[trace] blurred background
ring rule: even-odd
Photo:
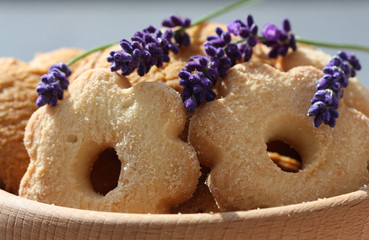
[[[147,0],[124,1],[114,0],[103,1],[73,0],[67,1],[37,0],[33,1],[5,0],[0,0],[0,56],[9,56],[28,61],[32,59],[34,54],[38,52],[46,52],[62,47],[76,47],[86,49],[92,48],[106,43],[118,41],[123,38],[130,38],[136,30],[140,30],[150,24],[160,27],[161,21],[174,13],[194,20],[226,5],[236,1],[215,0],[211,1],[187,0],[183,1],[175,0],[170,1],[160,0],[151,1]],[[341,43],[354,43],[369,46],[369,1],[363,0],[346,1],[342,0],[318,0],[312,1],[294,0],[264,0],[245,5],[238,9],[215,18],[212,20],[217,22],[226,23],[237,18],[244,20],[247,14],[252,14],[261,31],[265,23],[273,23],[280,27],[283,18],[290,18],[293,32],[302,38]],[[363,68],[358,74],[360,81],[369,88],[369,53],[350,51],[356,53],[361,62]],[[334,55],[338,49],[322,49]]]

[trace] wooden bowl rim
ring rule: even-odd
[[[232,212],[212,213],[171,214],[146,214],[124,213],[96,211],[72,208],[54,205],[38,202],[17,196],[0,189],[0,213],[2,208],[6,208],[11,211],[13,210],[18,212],[23,210],[30,214],[34,214],[42,216],[47,216],[52,212],[55,217],[59,217],[67,219],[71,218],[85,221],[89,218],[96,220],[103,219],[106,223],[111,222],[126,224],[128,220],[132,224],[136,222],[149,221],[152,223],[159,222],[165,222],[169,224],[172,222],[177,224],[179,218],[182,223],[191,224],[197,223],[193,220],[197,218],[207,222],[232,221],[242,219],[248,219],[271,218],[279,216],[292,216],[296,214],[309,213],[322,210],[328,208],[337,208],[349,205],[354,205],[362,202],[368,200],[369,196],[369,188],[365,186],[353,192],[332,197],[311,201],[283,206]]]

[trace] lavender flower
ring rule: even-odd
[[[294,35],[291,31],[291,27],[290,23],[288,19],[284,19],[282,23],[283,28],[282,30],[277,27],[273,24],[267,24],[264,28],[262,32],[262,34],[265,38],[262,42],[267,46],[272,48],[268,55],[271,58],[277,58],[278,55],[285,56],[287,53],[289,48],[290,48],[295,51],[297,49],[296,42]]]
[[[256,44],[258,40],[257,31],[258,33],[258,28],[254,21],[252,15],[248,15],[246,19],[246,22],[242,22],[241,20],[237,20],[230,22],[227,26],[228,31],[236,36],[240,36],[244,41],[238,44],[238,48],[241,53],[243,57],[245,62],[249,61],[251,57],[253,52],[253,48]]]
[[[227,71],[240,60],[249,61],[252,55],[252,48],[257,44],[257,28],[251,15],[246,18],[246,23],[239,20],[234,21],[228,24],[228,32],[223,30],[219,27],[215,29],[216,35],[208,36],[204,45],[206,56],[192,56],[186,66],[179,73],[180,80],[179,84],[184,87],[181,92],[181,95],[187,111],[192,112],[201,104],[206,101],[213,101],[215,98],[215,94],[212,88],[216,83],[218,77],[224,77]],[[241,43],[237,44],[231,42],[232,38],[231,34],[242,37]]]
[[[228,58],[227,62],[230,61],[231,65],[230,67],[236,64],[236,61],[241,59],[242,55],[238,48],[236,44],[231,43],[232,38],[230,33],[222,30],[221,28],[217,27],[215,31],[217,35],[209,36],[208,35],[206,42],[202,45],[204,45],[206,55],[210,57],[215,61],[217,60],[214,58],[218,58],[219,61],[224,57]],[[228,70],[221,65],[219,65],[219,69],[220,71],[222,67],[223,68],[222,75],[225,75],[225,71]]]
[[[137,69],[138,74],[142,76],[149,72],[152,66],[162,67],[164,62],[169,62],[169,52],[178,53],[178,49],[177,45],[172,43],[173,33],[171,30],[166,30],[164,34],[153,26],[149,26],[142,31],[137,31],[131,39],[133,41],[131,42],[123,38],[120,43],[122,50],[118,51],[111,51],[107,61],[111,63],[111,71],[122,71],[122,75],[128,75]]]
[[[313,122],[315,127],[319,127],[323,123],[328,125],[333,128],[339,115],[337,111],[339,104],[339,99],[343,97],[343,88],[347,87],[349,82],[348,78],[356,75],[355,70],[360,70],[361,66],[355,55],[341,51],[335,56],[331,60],[323,69],[324,76],[316,83],[316,92],[311,102],[312,106],[308,109],[308,116],[314,116],[314,120]]]
[[[354,70],[361,70],[361,65],[359,62],[359,61],[354,54],[352,54],[342,51],[341,50],[338,54],[339,57],[348,64],[349,64],[350,68],[350,74],[348,74],[352,77],[355,77],[356,75],[356,71]],[[341,67],[342,69],[342,66]]]
[[[68,78],[71,74],[71,70],[67,66],[65,63],[58,63],[60,64],[55,64],[51,66],[47,74],[44,74],[41,78],[41,80],[36,89],[39,97],[36,102],[36,106],[39,107],[48,104],[52,106],[57,106],[57,101],[63,99],[63,92],[68,88],[69,82]]]
[[[314,125],[315,127],[319,127],[323,122],[331,127],[334,127],[336,123],[336,118],[338,118],[339,114],[338,115],[337,109],[339,105],[338,103],[338,99],[334,92],[330,89],[326,89],[322,90],[318,90],[311,101],[312,106],[310,108],[308,112],[308,116],[315,116],[314,119]]]
[[[184,31],[185,28],[189,28],[191,25],[191,20],[188,18],[181,19],[181,18],[175,15],[171,15],[168,19],[164,19],[162,22],[162,26],[169,28],[172,28],[179,27],[181,28],[174,32],[174,38],[176,43],[180,46],[186,46],[190,45],[190,38],[188,34]]]
[[[243,59],[244,63],[245,62],[249,61],[251,57],[253,52],[252,48],[256,45],[257,41],[257,34],[258,28],[254,21],[253,17],[249,14],[246,19],[246,22],[242,22],[241,20],[237,20],[230,22],[227,26],[228,32],[224,31],[220,28],[216,28],[216,36],[209,36],[204,44],[205,49],[205,53],[209,56],[213,58],[216,56],[218,57],[223,57],[224,53],[229,60],[222,60],[227,62],[230,61],[230,67],[235,65],[238,61]],[[232,38],[231,34],[238,36],[242,39],[237,43],[232,43]],[[229,70],[223,67],[223,65],[219,65],[226,70]]]
[[[198,55],[199,56],[192,56],[189,61],[184,68],[177,74],[180,78],[179,85],[184,87],[181,92],[181,96],[184,103],[185,107],[188,112],[192,112],[201,104],[206,101],[213,101],[215,98],[215,94],[212,88],[218,76],[217,69],[212,67],[210,61],[206,57]]]

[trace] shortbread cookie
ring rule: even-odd
[[[210,171],[209,167],[201,166],[201,176],[199,179],[197,187],[195,192],[191,198],[187,201],[181,204],[175,206],[171,208],[171,213],[175,214],[182,213],[215,213],[220,211],[206,183],[206,179]]]
[[[368,118],[369,116],[369,90],[359,81],[357,77],[353,78],[350,78],[348,87],[345,89],[344,94],[343,100],[346,105],[350,107],[354,108],[366,115]]]
[[[20,60],[12,58],[0,58],[0,114],[0,185],[3,185],[6,190],[13,193],[18,193],[19,184],[22,177],[25,172],[29,162],[29,158],[23,143],[24,129],[29,118],[36,109],[35,103],[37,98],[36,88],[42,75],[46,73],[51,65],[60,61],[65,62],[80,54],[83,50],[71,48],[73,49],[62,48],[51,52],[37,54],[33,60],[29,64]]]
[[[341,102],[338,110],[340,115],[334,128],[325,125],[318,128],[314,127],[311,118],[306,115],[310,105],[310,101],[315,91],[315,82],[321,78],[323,72],[313,67],[296,67],[287,72],[283,72],[264,64],[256,63],[236,64],[223,80],[224,85],[219,91],[222,98],[206,104],[196,110],[189,127],[189,141],[197,151],[200,162],[212,168],[208,180],[208,185],[221,211],[230,211],[269,207],[291,204],[333,196],[357,190],[369,181],[369,174],[367,170],[369,147],[369,119],[360,112],[346,106]],[[300,155],[302,162],[302,169],[296,173],[286,172],[273,163],[267,154],[267,144],[272,141],[280,141],[293,147]]]
[[[82,209],[134,213],[168,213],[171,207],[189,199],[195,190],[200,173],[199,164],[194,149],[188,144],[180,140],[179,136],[184,127],[186,119],[185,109],[179,95],[165,84],[155,83],[142,83],[132,87],[126,78],[107,69],[94,69],[84,73],[70,85],[69,96],[55,107],[46,106],[38,109],[32,116],[26,128],[25,145],[31,159],[30,164],[20,186],[19,196],[47,203]],[[94,191],[90,178],[90,169],[99,155],[107,149],[114,149],[121,163],[121,169],[116,188],[103,195]]]
[[[286,56],[282,58],[281,63],[280,70],[287,71],[295,67],[302,66],[313,66],[319,69],[323,69],[326,64],[328,64],[332,57],[328,54],[318,49],[313,46],[304,44],[298,44],[297,47],[296,51],[287,52],[289,53]]]
[[[48,52],[35,54],[34,58],[29,62],[29,66],[31,70],[37,73],[44,74],[48,72],[50,66],[57,63],[63,62],[67,62],[75,57],[76,57],[84,52],[84,50],[76,48],[61,48]],[[70,66],[70,68],[73,72],[78,66],[78,64],[74,64]]]
[[[40,74],[31,73],[27,63],[13,58],[0,58],[0,185],[4,186],[5,190],[14,193],[18,192],[19,183],[26,169],[29,162],[29,158],[23,143],[24,129],[29,118],[36,109],[35,103],[37,98],[37,94],[35,90],[41,76]]]

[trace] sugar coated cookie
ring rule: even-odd
[[[126,78],[107,69],[94,69],[85,72],[70,85],[69,96],[55,107],[46,106],[38,109],[32,116],[26,127],[25,145],[31,159],[30,164],[20,186],[19,196],[51,204],[84,209],[136,213],[169,213],[171,206],[188,200],[195,190],[200,172],[195,150],[188,144],[180,140],[179,136],[185,125],[186,113],[179,95],[165,84],[157,83],[144,83],[131,86]],[[104,195],[95,191],[90,179],[92,165],[102,152],[108,155],[107,150],[115,152],[120,162],[120,168],[117,186]]]
[[[369,181],[369,174],[367,170],[369,147],[369,119],[360,112],[341,103],[338,110],[340,115],[334,128],[328,126],[314,127],[311,118],[306,116],[315,90],[315,83],[323,75],[322,71],[312,67],[296,67],[287,72],[283,72],[262,63],[246,63],[236,65],[227,74],[219,91],[221,98],[200,107],[192,117],[189,128],[189,141],[197,151],[200,162],[211,168],[208,183],[210,189],[221,210],[228,211],[253,209],[291,204],[339,195],[356,190]],[[286,172],[272,162],[267,152],[269,142],[279,141],[296,150],[301,158],[302,166],[298,172]]]

